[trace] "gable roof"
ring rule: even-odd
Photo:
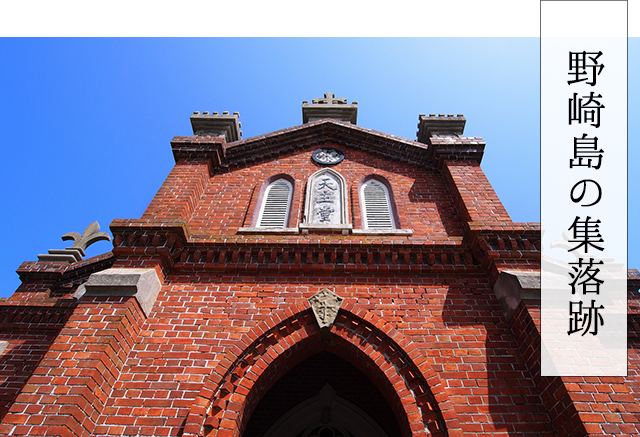
[[[429,138],[426,144],[354,125],[347,122],[330,119],[323,119],[269,133],[227,143],[223,136],[177,136],[170,142],[176,163],[179,159],[211,158],[213,173],[219,173],[275,159],[281,156],[312,146],[320,146],[328,143],[350,147],[390,159],[431,168],[439,168],[442,162],[447,159],[481,161],[485,145],[484,141],[480,138],[455,135],[435,135]]]

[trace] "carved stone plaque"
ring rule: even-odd
[[[340,180],[334,175],[330,173],[324,173],[314,179],[311,190],[311,212],[310,223],[315,224],[322,224],[329,225],[341,223],[342,211],[342,192]]]
[[[332,326],[335,321],[337,314],[342,302],[344,299],[327,289],[324,289],[319,292],[310,298],[308,300],[311,306],[318,325],[322,328],[328,328]]]
[[[312,158],[316,163],[324,165],[334,165],[340,163],[344,158],[343,152],[337,149],[333,148],[322,148],[317,150],[312,154]]]

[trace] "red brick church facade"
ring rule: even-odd
[[[463,137],[464,116],[420,115],[417,140],[408,140],[357,126],[357,105],[329,95],[303,105],[303,125],[241,140],[237,114],[195,113],[191,118],[195,135],[172,139],[175,166],[141,218],[112,221],[113,251],[93,258],[49,256],[19,266],[22,284],[12,296],[0,302],[0,436],[215,436],[219,437],[502,436],[640,436],[639,276],[629,274],[629,377],[541,377],[539,370],[539,277],[541,250],[539,223],[513,223],[480,167],[485,145],[481,138]]]

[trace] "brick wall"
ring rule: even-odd
[[[100,417],[97,430],[106,435],[132,434],[159,435],[175,435],[211,370],[242,337],[256,330],[260,322],[268,321],[276,310],[302,303],[325,286],[329,286],[356,307],[387,321],[410,341],[415,351],[438,376],[456,412],[461,429],[465,432],[492,435],[507,435],[514,432],[528,432],[532,435],[545,435],[551,428],[537,388],[528,374],[509,327],[502,316],[486,279],[481,277],[450,278],[443,287],[436,278],[421,278],[432,285],[384,285],[390,283],[409,282],[409,278],[393,277],[343,279],[338,285],[331,277],[316,277],[304,283],[285,277],[259,276],[256,282],[243,282],[240,277],[219,278],[202,276],[198,282],[184,282],[178,277],[169,277],[153,313],[142,329],[140,340],[130,353],[117,389],[107,403],[106,414]]]
[[[538,388],[558,436],[582,436],[597,435],[634,436],[640,434],[640,408],[637,401],[637,393],[633,393],[637,388],[636,364],[637,348],[632,341],[629,345],[629,374],[628,378],[616,377],[541,377],[540,372],[540,313],[539,302],[531,301],[523,301],[510,320],[511,325],[530,373]],[[632,297],[637,300],[637,293]],[[631,393],[636,395],[635,400]]]
[[[398,163],[359,151],[344,148],[345,160],[332,168],[340,173],[347,181],[348,207],[348,216],[354,227],[361,228],[361,217],[357,185],[365,175],[375,174],[385,177],[391,184],[397,205],[402,228],[414,229],[413,239],[420,241],[440,241],[462,236],[463,224],[457,213],[456,207],[441,175],[434,172],[426,172],[418,166]],[[292,176],[296,185],[292,206],[293,213],[292,226],[302,223],[306,183],[309,177],[321,167],[311,161],[313,148],[258,165],[233,170],[210,179],[191,215],[182,217],[188,221],[192,234],[213,238],[223,235],[234,239],[238,228],[250,225],[253,214],[257,212],[256,205],[257,194],[264,180],[275,174],[282,173]],[[185,177],[180,178],[177,174],[194,174],[193,163],[179,162],[143,218],[169,218],[164,212],[169,206],[158,207],[166,202],[170,205],[174,197],[192,198],[201,185],[200,179],[187,182]],[[298,237],[279,236],[279,239],[297,240]],[[185,194],[176,194],[182,189]]]
[[[58,325],[47,329],[38,328],[38,332],[31,332],[25,327],[13,326],[10,333],[2,334],[2,340],[9,343],[8,347],[0,356],[0,421],[4,418],[10,407],[29,379],[54,340],[62,325]]]
[[[529,436],[638,435],[637,346],[633,338],[629,378],[593,379],[541,378],[537,371],[538,319],[536,302],[525,301],[507,321],[491,288],[502,270],[537,270],[540,262],[540,238],[537,224],[513,224],[476,161],[443,160],[442,165],[427,166],[428,147],[402,140],[402,152],[419,149],[416,160],[391,157],[384,149],[396,139],[377,137],[369,153],[366,145],[351,147],[338,142],[320,142],[297,127],[260,141],[260,157],[243,163],[243,154],[215,140],[215,159],[189,150],[186,140],[181,140],[177,163],[142,218],[113,221],[114,248],[107,264],[105,258],[82,261],[81,268],[29,263],[22,266],[23,288],[6,302],[31,307],[48,298],[54,306],[68,301],[68,316],[45,336],[27,337],[11,326],[0,332],[0,341],[10,337],[10,352],[35,341],[23,374],[4,366],[15,389],[2,400],[9,411],[0,423],[0,433],[8,435],[147,436],[260,436],[285,410],[317,393],[324,382],[331,382],[338,394],[364,409],[391,436]],[[321,146],[336,146],[346,154],[343,162],[333,167],[347,181],[349,223],[361,228],[358,185],[366,175],[376,174],[390,181],[402,228],[414,230],[412,235],[346,235],[325,233],[257,235],[237,232],[239,228],[249,227],[257,208],[258,191],[269,176],[285,172],[295,181],[291,227],[301,224],[307,178],[321,167],[311,162],[312,151]],[[87,296],[78,301],[72,296],[92,273],[111,267],[155,269],[163,287],[147,315],[133,297]],[[307,299],[326,287],[345,299],[331,331],[320,331]],[[309,146],[286,145],[283,153],[273,149],[288,131],[314,144]],[[225,167],[224,152],[234,154],[234,164]],[[363,128],[353,135],[372,139]]]
[[[93,434],[96,420],[103,412],[104,406],[120,376],[123,365],[136,340],[141,320],[140,309],[133,298],[87,298],[76,307],[63,328],[49,347],[47,352],[11,406],[1,425],[0,431],[9,432],[13,435],[68,435],[85,436]]]
[[[150,218],[170,220],[174,220],[178,219],[185,220],[189,218],[198,202],[204,188],[208,180],[210,169],[208,160],[180,160],[174,167],[143,215],[142,218]]]

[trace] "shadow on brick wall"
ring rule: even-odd
[[[441,379],[446,380],[460,420],[467,425],[462,427],[470,432],[504,432],[514,436],[528,435],[553,436],[553,428],[537,387],[524,362],[513,334],[486,279],[463,277],[456,280],[464,283],[452,284],[447,291],[442,313],[443,329],[439,338],[448,341],[437,341],[434,346],[440,351],[440,359],[444,364],[438,367]]]

